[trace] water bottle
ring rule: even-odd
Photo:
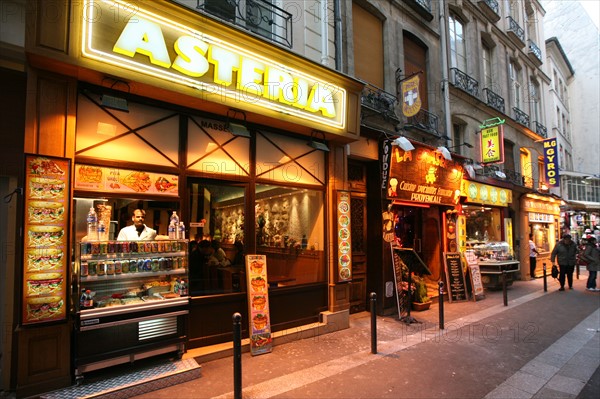
[[[182,221],[179,225],[179,232],[178,239],[183,240],[185,239],[185,226],[183,222]]]
[[[179,218],[175,210],[173,212],[170,218],[170,224],[172,223],[174,226],[174,232],[173,237],[169,237],[172,239],[178,239],[179,231]]]
[[[101,221],[98,224],[98,240],[101,241],[106,241],[107,239],[107,235],[106,228],[105,224]]]
[[[97,224],[98,222],[98,218],[96,213],[93,207],[91,207],[89,212],[87,216],[87,236],[88,240],[93,241],[98,240],[98,228]]]
[[[87,297],[85,288],[81,290],[80,303],[80,309],[83,309],[85,306],[86,299]]]
[[[176,239],[176,227],[173,220],[172,219],[168,227],[168,235],[169,239]]]
[[[85,295],[84,306],[86,308],[92,308],[93,306],[93,301],[94,303],[93,297],[90,290],[89,289],[85,291]]]

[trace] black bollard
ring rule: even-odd
[[[544,292],[547,292],[547,269],[545,261],[543,264],[543,282]]]
[[[504,306],[508,306],[507,291],[507,273],[504,269],[504,271],[502,271],[502,282],[503,294]]]
[[[438,289],[439,295],[439,327],[440,329],[444,329],[444,300],[443,296],[444,292],[443,286],[444,288],[444,284],[441,280],[438,283],[439,291]]]
[[[234,372],[234,399],[242,399],[242,364],[241,337],[241,321],[242,317],[241,314],[237,312],[233,314],[233,350]]]
[[[376,299],[377,297],[375,292],[370,293],[370,301],[371,323],[371,354],[377,354],[377,337],[376,314]]]

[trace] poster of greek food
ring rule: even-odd
[[[108,193],[130,193],[149,194],[167,196],[178,196],[179,189],[178,176],[161,173],[152,173],[148,172],[81,164],[76,164],[75,167],[74,185],[77,190]]]
[[[351,200],[350,193],[345,191],[337,191],[337,230],[338,234],[337,247],[338,273],[338,281],[348,281],[352,279],[351,245],[351,235],[350,230],[351,226],[350,211],[350,206]]]
[[[24,239],[22,301],[22,324],[30,324],[62,320],[66,319],[66,302],[68,267],[67,244],[68,219],[70,203],[70,160],[61,158],[36,155],[26,155],[25,180]]]
[[[246,269],[248,292],[250,338],[251,348],[251,354],[256,355],[272,352],[272,341],[270,323],[267,274],[267,264],[265,255],[246,255]]]

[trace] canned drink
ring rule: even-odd
[[[121,253],[128,253],[129,251],[129,246],[127,242],[118,242],[118,252]]]
[[[149,259],[144,259],[143,262],[143,267],[141,271],[152,271],[151,260]]]
[[[81,255],[87,255],[88,253],[87,248],[87,244],[85,243],[81,243],[80,247]]]
[[[153,242],[152,245],[152,252],[159,252],[159,246],[158,242]]]
[[[100,246],[100,254],[107,254],[108,250],[108,246],[106,242],[103,242],[99,244]]]
[[[95,276],[97,273],[97,262],[95,261],[89,261],[88,264],[88,275],[93,276]]]
[[[134,273],[138,271],[138,269],[137,260],[130,260],[129,263],[129,271],[130,273]]]
[[[96,273],[98,276],[102,276],[106,274],[106,269],[105,271],[106,265],[104,261],[99,261],[97,265],[97,268]]]
[[[121,265],[122,273],[129,273],[129,260],[126,259],[121,261]]]
[[[145,242],[144,244],[145,248],[145,252],[147,253],[151,253],[153,248],[153,246],[151,242]]]
[[[88,268],[88,263],[86,262],[81,262],[80,267],[80,275],[81,277],[85,277],[88,276],[89,273]]]
[[[166,241],[164,244],[164,251],[166,252],[170,252],[171,250],[171,243],[170,241]]]
[[[163,241],[159,241],[161,242],[158,242],[158,252],[165,252],[165,245]]]
[[[138,252],[138,246],[136,242],[129,242],[129,252],[134,253]]]
[[[114,275],[115,273],[115,268],[114,261],[107,261],[105,262],[106,266],[106,274],[109,275]]]
[[[111,241],[109,242],[108,243],[108,252],[109,254],[116,253],[116,243],[112,241]]]
[[[159,258],[159,270],[163,271],[166,270],[166,261],[164,257],[160,257],[162,258]]]
[[[154,272],[156,272],[160,270],[160,266],[159,259],[157,258],[153,258],[151,261],[151,270]]]
[[[100,247],[99,243],[95,242],[93,243],[91,243],[91,254],[92,254],[96,255],[100,253]]]

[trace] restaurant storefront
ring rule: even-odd
[[[65,214],[65,253],[73,252],[85,233],[85,216],[90,207],[106,212],[107,238],[113,241],[136,207],[146,210],[145,224],[168,238],[169,218],[174,210],[180,216],[186,240],[217,242],[229,260],[197,280],[192,274],[193,260],[190,256],[188,348],[193,348],[231,340],[231,314],[240,311],[247,321],[249,313],[245,268],[238,255],[257,254],[266,256],[269,286],[271,330],[278,331],[335,316],[338,329],[348,323],[348,283],[351,277],[342,266],[338,253],[327,246],[339,236],[339,193],[346,189],[344,172],[345,144],[358,138],[360,83],[208,19],[168,3],[147,2],[131,17],[124,2],[87,1],[83,2],[58,2],[71,14],[51,23],[41,18],[32,29],[40,34],[26,46],[31,66],[28,72],[28,103],[24,153],[65,161],[70,167]],[[41,320],[18,330],[15,370],[19,392],[28,394],[69,385],[73,372],[68,366],[77,355],[70,346],[75,327],[70,308],[62,319]],[[66,256],[64,264],[56,270],[67,283],[57,295],[67,304],[78,296],[70,288],[70,278],[79,270],[71,270]],[[54,356],[45,356],[36,338],[44,334],[57,350]],[[37,2],[39,15],[46,11],[44,2]],[[15,300],[21,302],[20,292],[14,292]]]

